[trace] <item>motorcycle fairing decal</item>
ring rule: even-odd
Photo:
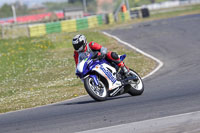
[[[100,64],[100,68],[105,74],[113,83],[114,84],[117,80],[112,76],[111,72],[107,70],[101,65]]]

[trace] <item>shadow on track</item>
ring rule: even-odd
[[[54,106],[67,105],[81,105],[93,103],[99,103],[99,101],[96,101],[92,99],[91,100],[87,100],[75,102],[72,102],[68,103],[70,102],[64,103],[62,103],[54,105]],[[127,95],[126,96],[112,97],[107,97],[109,98],[105,101],[101,101],[104,102],[113,100],[127,98],[132,97]]]

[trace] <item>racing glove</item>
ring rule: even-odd
[[[97,57],[99,60],[104,59],[106,55],[101,53],[102,52],[98,52]]]

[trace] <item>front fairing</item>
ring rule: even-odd
[[[87,66],[87,61],[88,59],[84,60],[82,60],[77,66],[76,71],[76,75],[80,77],[81,78],[83,78],[86,74],[87,76],[87,74],[89,71],[88,64]]]
[[[92,53],[82,53],[81,55],[80,53],[79,62],[76,69],[76,75],[81,78],[85,77],[90,71],[92,68],[91,67],[93,63],[93,60],[91,59],[92,55]]]
[[[77,66],[76,73],[77,76],[81,78],[83,78],[88,75],[97,64],[101,64],[105,63],[109,64],[108,63],[105,59],[99,60],[95,60],[91,59],[92,57],[92,53],[89,54],[88,53],[86,57],[84,54],[85,58],[83,58]]]

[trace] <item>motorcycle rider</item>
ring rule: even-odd
[[[76,66],[79,62],[79,55],[82,53],[88,52],[86,53],[94,52],[98,52],[97,56],[99,57],[97,58],[102,58],[106,57],[104,58],[111,63],[114,62],[117,66],[121,68],[125,75],[127,76],[129,72],[129,68],[125,66],[124,62],[120,60],[120,59],[117,53],[109,51],[111,52],[109,52],[108,53],[107,48],[104,47],[93,41],[88,43],[87,42],[86,37],[83,35],[77,34],[79,35],[74,36],[73,41],[72,39],[72,43],[74,48],[74,58]]]

